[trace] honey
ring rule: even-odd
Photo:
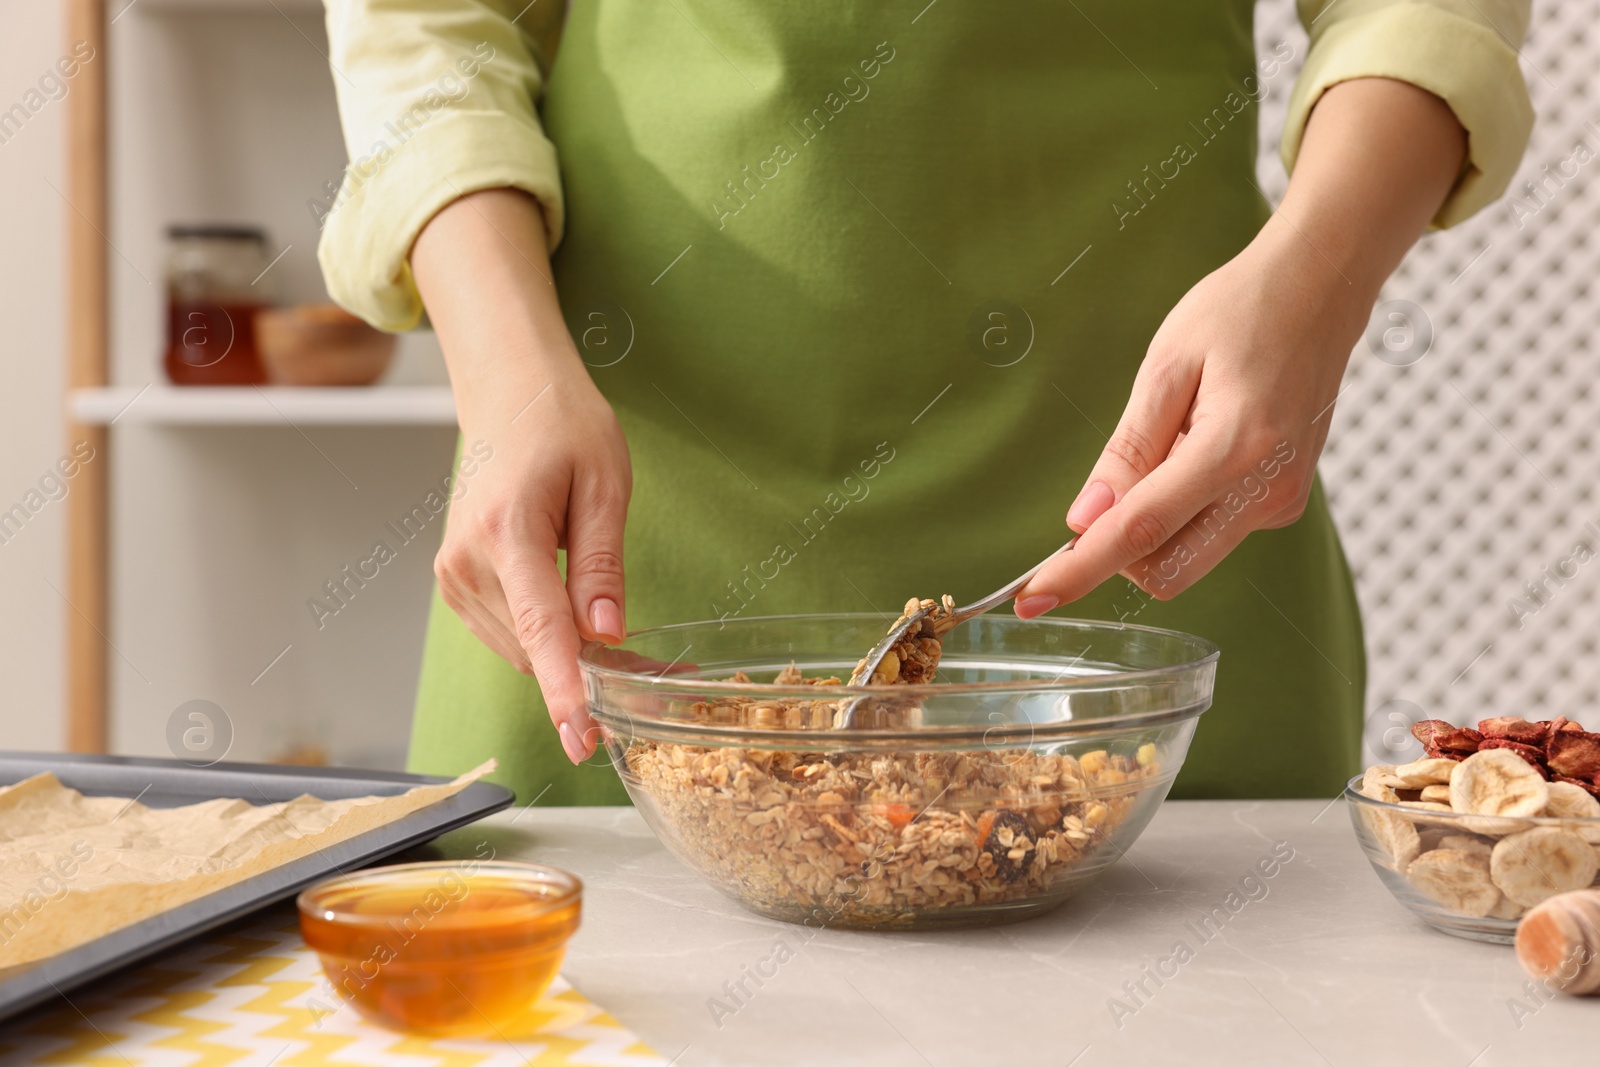
[[[331,880],[303,892],[299,902],[302,933],[307,944],[318,953],[334,991],[367,1017],[392,1028],[437,1035],[481,1035],[506,1037],[554,979],[581,914],[581,882],[566,872],[534,865],[466,860],[379,868]]]

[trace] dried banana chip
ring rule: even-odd
[[[1410,818],[1417,827],[1438,827],[1446,829],[1458,829],[1459,820],[1453,813],[1450,805],[1423,801],[1410,801],[1402,799],[1397,802],[1399,806],[1415,810],[1420,813]],[[1438,815],[1424,814],[1430,812],[1442,813]]]
[[[1547,786],[1549,797],[1545,814],[1555,817],[1588,818],[1600,818],[1600,800],[1579,786],[1565,782],[1549,782]]]
[[[1538,772],[1514,752],[1501,748],[1477,752],[1460,763],[1450,778],[1450,805],[1455,811],[1483,815],[1506,816],[1536,816],[1544,811],[1549,801],[1548,785]]]
[[[1410,818],[1388,811],[1362,806],[1360,812],[1363,821],[1395,869],[1403,874],[1411,862],[1422,852],[1420,834]]]
[[[1392,767],[1384,776],[1384,783],[1396,789],[1418,789],[1432,785],[1449,783],[1454,769],[1459,765],[1458,761],[1441,758],[1423,758],[1408,764]]]
[[[1511,901],[1530,907],[1553,895],[1588,886],[1600,870],[1600,860],[1594,847],[1577,834],[1552,827],[1537,827],[1506,836],[1494,846],[1490,862],[1491,879]]]
[[[1488,917],[1509,920],[1518,918],[1527,910],[1522,906],[1502,895],[1496,905],[1488,913]]]
[[[1432,784],[1421,789],[1419,798],[1423,801],[1442,803],[1448,806],[1450,801],[1450,792],[1447,784]]]
[[[1392,765],[1380,765],[1368,767],[1364,773],[1360,793],[1370,799],[1394,803],[1398,802],[1399,796],[1388,782],[1394,769]]]
[[[1481,853],[1450,849],[1437,849],[1417,856],[1405,873],[1419,891],[1452,913],[1470,917],[1481,917],[1489,914],[1501,899],[1501,892],[1490,879],[1490,859]]]
[[[1492,853],[1492,844],[1482,838],[1466,834],[1447,834],[1440,839],[1436,847],[1461,851],[1482,853],[1485,857]]]
[[[1422,852],[1442,847],[1449,847],[1443,842],[1452,837],[1459,837],[1463,840],[1471,840],[1469,836],[1453,834],[1448,829],[1437,827],[1419,828],[1420,847]]]
[[[1460,829],[1471,833],[1489,837],[1500,838],[1527,829],[1529,825],[1525,819],[1511,818],[1498,818],[1490,816],[1474,816],[1460,816],[1454,824]]]

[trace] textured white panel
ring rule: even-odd
[[[1600,3],[1594,0],[1537,3],[1521,62],[1539,120],[1509,195],[1452,230],[1428,236],[1414,249],[1384,289],[1380,313],[1414,307],[1415,333],[1390,335],[1401,348],[1431,332],[1431,346],[1395,354],[1364,339],[1354,351],[1321,470],[1356,578],[1365,618],[1369,659],[1368,756],[1400,759],[1417,751],[1403,727],[1420,716],[1472,721],[1492,714],[1563,715],[1600,729],[1600,604],[1600,560],[1578,542],[1600,551],[1600,448],[1594,440],[1600,421],[1600,368],[1592,339],[1600,326],[1600,160],[1592,157],[1600,147]],[[1287,183],[1276,149],[1292,77],[1274,78],[1262,107],[1260,176],[1263,189],[1276,200]],[[1288,40],[1303,60],[1307,41],[1288,0],[1265,0],[1256,7],[1259,51]],[[1529,583],[1543,584],[1539,601],[1529,598]]]

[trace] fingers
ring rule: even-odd
[[[1189,588],[1207,574],[1241,543],[1251,531],[1272,526],[1265,513],[1247,514],[1252,506],[1250,501],[1234,492],[1217,497],[1204,507],[1158,550],[1121,571],[1124,576],[1157,599],[1166,600]]]
[[[455,558],[445,549],[441,549],[435,564],[435,572],[441,597],[479,640],[522,673],[532,675],[532,668],[509,626],[509,614],[504,608],[504,597],[492,572],[471,574],[466,570],[471,566],[470,557]]]
[[[496,540],[487,554],[448,538],[434,565],[441,595],[478,639],[524,674],[534,674],[567,756],[576,764],[593,754],[599,731],[588,714],[578,662],[579,641],[566,591],[556,565],[553,533],[542,537],[526,536]]]
[[[565,587],[557,570],[553,538],[543,545],[526,543],[512,547],[496,546],[502,554],[497,564],[512,629],[535,674],[552,721],[556,726],[565,752],[577,764],[593,754],[599,731],[589,716],[578,661],[581,642]]]
[[[1230,454],[1226,443],[1199,432],[1190,432],[1181,448],[1130,488],[1077,538],[1072,551],[1055,555],[1017,595],[1016,613],[1029,619],[1060,604],[1079,599],[1107,579],[1160,552],[1203,507],[1218,497]]]
[[[619,645],[626,635],[623,557],[622,552],[627,493],[611,484],[574,488],[568,519],[566,590],[577,629],[585,639]]]
[[[1199,361],[1160,361],[1147,358],[1138,373],[1124,414],[1067,514],[1067,525],[1080,535],[1168,457],[1181,433],[1199,385]]]

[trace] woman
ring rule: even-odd
[[[1030,583],[1015,605],[1025,618],[1055,609],[1205,634],[1224,650],[1215,696],[1176,788],[1184,796],[1333,794],[1357,762],[1365,677],[1357,600],[1315,471],[1346,362],[1383,281],[1424,228],[1466,218],[1508,184],[1532,121],[1515,54],[1527,21],[1526,3],[1302,3],[1312,37],[1282,139],[1292,182],[1276,214],[1254,184],[1256,106],[1293,51],[1254,56],[1250,4],[962,3],[780,5],[580,0],[567,18],[553,71],[554,0],[329,0],[329,40],[352,166],[324,232],[320,256],[334,298],[386,330],[411,329],[426,310],[446,354],[464,439],[493,445],[444,533],[412,744],[413,769],[450,774],[493,754],[524,803],[622,803],[626,796],[595,746],[575,659],[582,640],[615,641],[629,628],[711,617],[894,608],[911,595],[975,596],[1001,584],[1063,541],[1061,515],[1081,540]]]

